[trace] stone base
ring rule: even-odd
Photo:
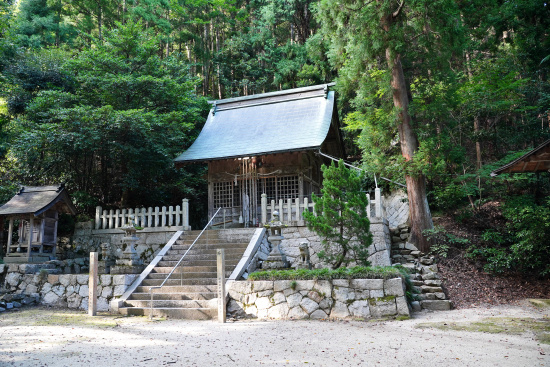
[[[263,261],[262,265],[262,269],[287,269],[289,268],[289,264],[281,259],[277,260],[270,260],[268,257],[268,260]]]
[[[120,265],[116,265],[111,267],[110,272],[110,274],[141,274],[141,272],[145,269],[145,265]]]

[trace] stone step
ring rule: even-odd
[[[171,275],[169,280],[178,280],[182,278],[185,280],[186,279],[217,278],[217,272],[213,271],[214,272],[191,272],[185,271],[182,273],[174,273]],[[147,276],[146,280],[164,280],[168,275],[164,273],[151,273]],[[231,275],[231,271],[226,271],[226,275],[227,277]]]
[[[158,288],[153,290],[153,293],[157,294],[164,294],[169,293],[173,294],[177,294],[206,293],[217,293],[217,284],[208,284],[206,285],[182,285],[184,286],[176,285],[166,285],[159,289]],[[134,294],[144,293],[149,294],[150,286],[141,285],[136,288]]]
[[[179,265],[186,267],[189,266],[217,266],[217,259],[211,257],[205,256],[201,259],[190,259],[186,256]],[[231,258],[229,260],[226,256],[226,266],[236,266],[240,260],[241,256],[237,257]],[[157,266],[154,270],[165,268],[170,270],[166,271],[160,270],[156,272],[168,272],[173,268],[169,266],[167,267]],[[168,261],[176,261],[174,260],[165,260]]]
[[[190,262],[198,260],[217,260],[217,255],[215,252],[211,253],[202,253],[198,251],[194,253],[189,252],[184,258],[184,260]],[[227,259],[234,260],[240,259],[245,251],[239,250],[225,250],[225,257],[227,262]],[[179,261],[183,257],[184,253],[178,254],[180,253],[169,253],[163,256],[162,261]]]
[[[168,286],[189,285],[215,285],[218,279],[214,278],[206,278],[200,277],[202,278],[194,278],[174,279],[170,279],[164,284]],[[162,283],[164,279],[144,279],[140,285],[147,286],[158,286]]]
[[[209,300],[181,300],[159,299],[158,298],[153,300],[153,308],[185,308],[189,309],[204,308],[217,308],[217,297]],[[150,300],[128,300],[125,302],[125,306],[138,307],[145,308],[150,307]]]
[[[153,311],[153,317],[164,317],[178,319],[209,320],[217,317],[217,309],[205,308],[155,308]],[[150,312],[150,308],[136,307],[124,307],[119,309],[119,312],[124,315],[145,316],[149,316]]]
[[[197,292],[175,293],[157,293],[155,288],[154,295],[154,300],[208,300],[212,299],[217,298],[217,292]],[[137,293],[135,292],[127,299],[132,300],[140,300],[145,301],[150,300],[151,297],[150,293]],[[175,288],[173,287],[163,287],[160,291],[166,292],[166,288]]]
[[[179,261],[173,260],[168,260],[166,261],[162,260],[158,262],[158,267],[169,267],[171,268],[175,266],[178,262]],[[181,261],[183,262],[179,265],[183,264],[183,266],[191,266],[195,263],[193,262],[189,262]]]
[[[187,272],[197,273],[204,272],[217,272],[217,264],[213,263],[212,265],[202,266],[180,266],[173,272],[178,274],[183,271],[184,273]],[[172,271],[173,267],[155,267],[150,274],[163,274],[165,276]],[[226,266],[227,269],[227,263]]]
[[[450,310],[451,308],[451,301],[447,300],[423,300],[425,301],[421,301],[421,305],[422,309],[424,309],[436,311],[443,311]]]
[[[229,249],[239,249],[244,250],[248,247],[248,243],[227,243],[213,244],[209,243],[207,244],[196,244],[192,247],[190,251],[197,250],[214,251],[221,248],[228,250]],[[171,247],[170,251],[181,251],[185,252],[185,251],[189,250],[190,246],[189,244],[183,245],[179,245],[175,244]]]

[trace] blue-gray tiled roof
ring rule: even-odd
[[[315,149],[319,148],[327,136],[330,127],[335,97],[333,91],[328,91],[329,84],[283,91],[216,101],[199,136],[189,149],[174,160],[178,162],[188,162],[213,160],[274,153]]]

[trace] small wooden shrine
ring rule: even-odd
[[[548,140],[543,143],[534,149],[513,161],[497,169],[491,173],[491,176],[496,176],[503,173],[514,173],[537,172],[550,172],[550,140]]]
[[[9,201],[0,208],[0,216],[4,216],[9,222],[9,228],[7,242],[7,252],[3,262],[10,263],[38,263],[54,259],[56,255],[57,231],[58,222],[60,213],[76,214],[76,210],[63,184],[59,185],[35,187],[27,186],[21,187],[20,191]],[[17,226],[16,238],[14,238],[14,230]]]
[[[269,202],[286,203],[309,198],[311,203],[311,195],[319,193],[322,180],[321,165],[330,162],[317,153],[322,152],[338,158],[344,158],[344,150],[339,125],[335,94],[330,88],[333,83],[215,101],[200,135],[188,150],[175,159],[176,165],[192,163],[208,163],[208,212],[210,218],[218,208],[223,208],[223,215],[215,218],[214,223],[221,222],[244,226],[258,226],[261,222],[261,202],[263,193]]]

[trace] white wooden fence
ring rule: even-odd
[[[306,197],[301,200],[298,198],[294,199],[280,200],[276,203],[273,199],[268,205],[267,194],[261,194],[261,224],[266,224],[271,218],[273,212],[277,209],[281,221],[288,224],[291,223],[295,225],[301,226],[305,225],[303,214],[304,210],[314,211],[314,204]],[[384,208],[383,201],[384,199],[379,188],[376,188],[374,194],[374,199],[371,199],[370,195],[367,195],[369,203],[368,205],[367,214],[369,218],[375,217],[379,218],[384,216]]]
[[[189,204],[188,199],[182,199],[182,206],[156,207],[129,209],[103,210],[101,206],[96,207],[95,225],[95,229],[115,229],[125,225],[129,222],[129,217],[133,215],[136,226],[145,228],[178,227],[178,229],[189,230]]]

